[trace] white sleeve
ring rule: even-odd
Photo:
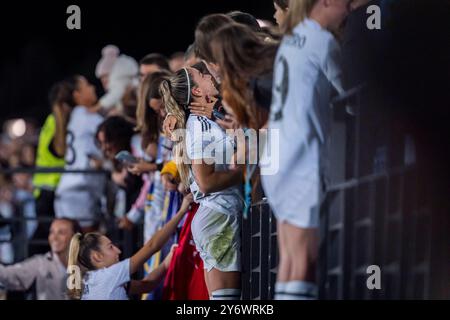
[[[41,262],[44,258],[40,255],[38,255],[13,265],[7,266],[0,264],[0,282],[5,288],[9,290],[24,291],[31,287],[31,286],[39,275],[39,271],[43,271],[44,266]]]
[[[103,154],[101,150],[96,144],[95,139],[96,139],[95,135],[98,127],[103,121],[101,117],[96,115],[95,118],[91,119],[93,121],[89,121],[90,130],[86,134],[85,146],[87,154],[91,154],[96,156],[99,158],[103,158]]]
[[[344,92],[342,75],[343,77],[342,68],[342,64],[341,50],[339,45],[331,34],[330,37],[327,41],[327,50],[324,50],[325,55],[322,57],[321,66],[324,73],[327,78],[338,92],[339,94]]]
[[[188,130],[186,140],[187,151],[188,155],[191,160],[197,160],[207,158],[212,158],[205,154],[205,149],[210,146],[213,141],[213,136],[210,129],[210,124],[205,120],[198,116],[193,123],[193,130]]]
[[[110,282],[111,287],[115,288],[123,285],[129,282],[130,280],[130,259],[128,258],[105,269],[108,275],[108,279]]]

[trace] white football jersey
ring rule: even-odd
[[[292,223],[301,227],[317,226],[317,210],[320,194],[320,168],[319,161],[320,149],[326,138],[328,130],[328,121],[330,114],[330,100],[333,88],[340,92],[343,91],[342,86],[340,62],[340,49],[338,43],[330,32],[324,29],[315,21],[311,19],[306,19],[294,28],[293,34],[284,36],[276,57],[274,69],[273,94],[269,124],[269,130],[278,130],[279,136],[279,155],[264,154],[261,162],[266,164],[277,160],[278,173],[274,174],[262,175],[262,181],[269,203],[278,217],[284,218]]]
[[[231,158],[233,156],[235,144],[233,139],[216,123],[205,117],[190,115],[186,125],[186,148],[188,156],[191,160],[206,159],[215,159],[215,171],[228,171]],[[243,208],[242,186],[233,186],[224,190],[208,194],[203,194],[200,190],[191,169],[190,171],[190,189],[194,196],[194,200],[202,205],[215,210],[224,214],[240,214]]]
[[[67,129],[67,135],[66,142],[67,146],[65,158],[66,162],[65,169],[80,170],[85,170],[90,169],[90,161],[89,156],[92,155],[102,159],[102,153],[95,143],[95,135],[98,127],[103,120],[103,117],[96,113],[89,112],[85,106],[78,106],[73,109]],[[63,174],[59,183],[56,194],[58,194],[76,189],[77,190],[87,188],[95,191],[104,186],[104,177],[99,175],[79,174]]]

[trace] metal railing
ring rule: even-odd
[[[278,260],[277,233],[276,224],[276,220],[265,197],[263,200],[252,204],[248,219],[243,219],[242,230],[242,268],[243,266],[242,281],[243,285],[242,290],[242,297],[246,300],[266,300],[273,299],[274,293],[274,286],[276,279]]]
[[[417,155],[409,143],[408,132],[398,129],[392,115],[387,110],[388,103],[372,96],[365,86],[361,86],[334,100],[329,142],[324,151],[328,159],[328,190],[322,206],[320,228],[321,237],[319,271],[320,297],[324,299],[415,299],[448,298],[450,293],[443,283],[449,284],[450,262],[449,256],[450,240],[448,230],[448,212],[444,213],[433,197],[432,191],[424,183],[422,170],[415,161]],[[367,285],[367,266],[378,265],[381,271],[381,290],[370,290]]]

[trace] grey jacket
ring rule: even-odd
[[[57,255],[50,252],[42,255],[36,255],[19,263],[9,266],[0,265],[0,286],[4,286],[7,290],[24,291],[30,288],[35,281],[36,283],[36,294],[38,300],[61,300],[66,299],[66,269],[59,259]]]

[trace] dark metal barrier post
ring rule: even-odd
[[[242,297],[246,300],[266,300],[273,299],[274,291],[274,286],[276,279],[276,273],[278,261],[276,225],[276,221],[266,200],[264,198],[262,201],[252,204],[248,219],[243,219],[242,236],[242,261],[243,271],[242,275],[243,289]]]
[[[450,245],[449,232],[449,213],[431,187],[424,185],[423,180],[432,183],[431,177],[424,177],[415,160],[416,154],[407,132],[397,128],[393,115],[385,109],[380,110],[376,104],[381,102],[369,94],[363,86],[351,90],[334,101],[331,123],[331,135],[325,152],[328,162],[329,184],[321,212],[319,272],[320,297],[324,299],[410,299],[449,298],[449,290],[444,288],[443,281],[448,286],[450,265],[449,252]],[[374,265],[381,268],[381,289],[370,290],[366,284],[370,275],[366,268]],[[390,103],[383,101],[384,106]]]

